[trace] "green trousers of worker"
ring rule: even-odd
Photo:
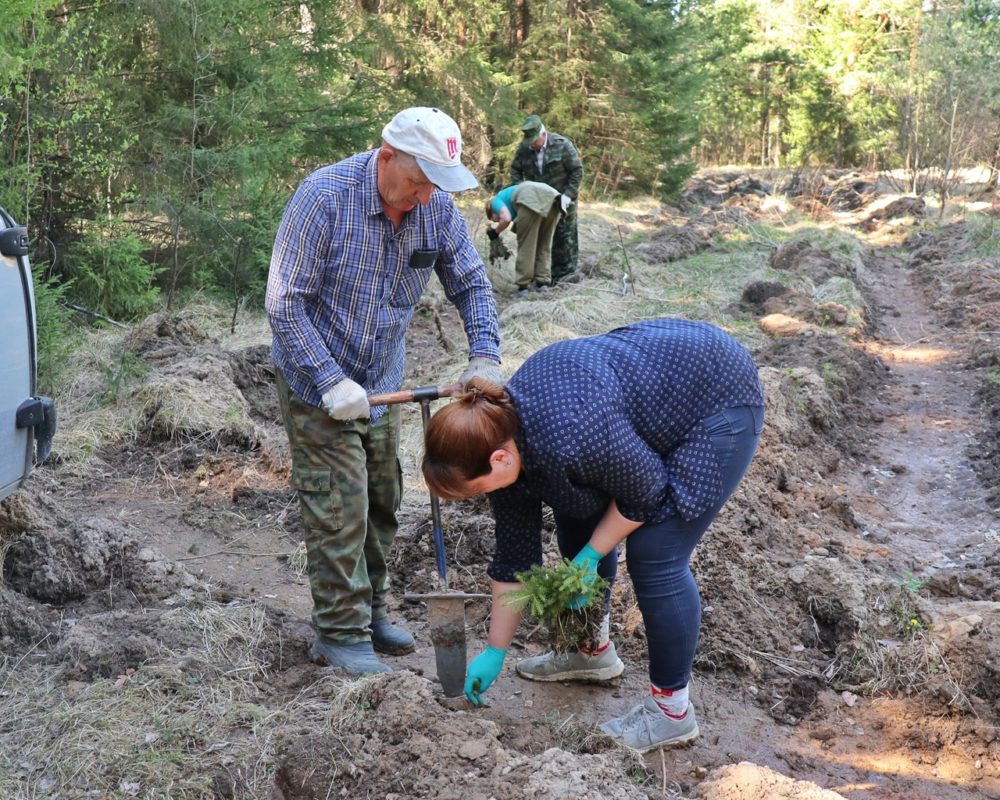
[[[387,598],[390,585],[387,560],[397,529],[397,515],[402,493],[402,474],[398,458],[400,418],[398,406],[393,406],[374,425],[365,420],[337,421],[324,410],[305,403],[291,393],[280,371],[276,370],[280,406],[290,446],[292,462],[292,485],[297,494],[303,516],[310,588],[313,601],[313,622],[318,634],[331,643],[346,645],[371,640],[371,621],[387,616]]]
[[[554,205],[548,214],[543,215],[523,206],[518,207],[518,213],[515,223],[515,231],[518,245],[515,266],[515,282],[518,287],[531,287],[534,282],[540,285],[550,285],[552,281],[551,265],[552,237],[559,218],[559,205]]]
[[[511,198],[516,211],[514,226],[518,247],[515,267],[517,287],[528,288],[534,283],[549,286],[552,282],[552,249],[553,235],[561,216],[560,195],[558,191],[543,183],[530,181],[518,185]]]

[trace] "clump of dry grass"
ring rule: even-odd
[[[241,308],[236,317],[235,330],[233,330],[233,307],[203,295],[199,295],[192,298],[185,303],[182,311],[184,318],[189,320],[205,333],[218,341],[222,347],[233,350],[260,344],[268,344],[271,340],[271,331],[265,314],[261,310]]]
[[[869,635],[861,636],[852,643],[849,659],[839,672],[837,688],[847,688],[859,694],[878,695],[894,693],[935,699],[954,709],[968,713],[976,713],[975,705],[965,689],[964,676],[957,673],[933,638],[924,631],[902,640],[888,640]]]
[[[308,556],[306,543],[303,541],[298,543],[288,556],[287,561],[288,565],[296,576],[301,578],[307,574],[308,564]]]
[[[966,710],[970,708],[969,700],[961,684],[961,677],[955,674],[937,643],[930,634],[915,590],[894,581],[881,587],[872,601],[873,614],[859,623],[857,633],[838,647],[836,657],[826,671],[831,683],[837,688],[845,688],[860,694],[873,695],[895,692],[906,694],[935,694],[951,706]]]
[[[331,729],[336,733],[346,729],[354,728],[371,705],[374,693],[384,682],[385,678],[378,675],[370,675],[338,684],[338,688],[335,696],[329,704],[327,711],[327,720]]]
[[[3,566],[4,556],[9,545],[19,536],[27,531],[40,529],[45,526],[42,515],[38,510],[32,496],[26,491],[20,490],[14,492],[0,502],[0,575],[3,575]]]
[[[293,700],[275,703],[265,685],[281,647],[281,635],[261,604],[250,602],[218,603],[204,601],[166,612],[161,618],[163,651],[153,663],[140,664],[118,676],[87,682],[68,680],[63,666],[3,660],[0,664],[0,740],[3,744],[5,769],[0,772],[0,796],[10,800],[33,798],[138,797],[171,800],[206,800],[217,797],[216,786],[221,777],[238,788],[237,796],[266,797],[273,786],[276,741],[285,731],[326,728],[331,700],[340,692],[340,683],[329,678],[307,686]],[[197,633],[198,645],[171,649],[171,629]]]
[[[127,415],[124,429],[130,438],[145,436],[155,440],[168,441],[194,441],[225,442],[251,445],[257,442],[258,436],[246,404],[238,390],[228,391],[229,381],[204,381],[192,380],[184,376],[155,376],[137,388],[124,402]]]

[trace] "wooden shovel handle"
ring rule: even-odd
[[[463,391],[462,383],[456,383],[443,386],[428,386],[402,390],[395,392],[368,395],[369,406],[389,405],[410,402],[421,402],[425,400],[434,400],[444,397],[449,397]]]

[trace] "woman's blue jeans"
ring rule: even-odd
[[[683,688],[690,680],[700,630],[701,608],[700,595],[689,565],[695,547],[745,474],[757,449],[763,425],[764,409],[759,407],[738,407],[721,411],[702,420],[720,461],[723,492],[720,501],[696,519],[687,521],[678,515],[660,523],[642,525],[626,539],[627,565],[646,630],[650,681],[660,688],[672,690]],[[572,559],[589,540],[604,512],[584,521],[556,513],[557,539],[561,554]],[[615,549],[598,564],[598,574],[612,582],[616,575],[618,557]]]

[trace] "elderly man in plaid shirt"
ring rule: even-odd
[[[469,345],[470,362],[461,382],[481,377],[501,385],[498,320],[491,282],[450,194],[478,186],[476,178],[461,164],[461,136],[455,121],[436,108],[411,108],[400,112],[383,129],[381,146],[314,171],[301,183],[285,210],[274,244],[265,303],[271,328],[279,398],[292,456],[292,479],[303,513],[316,638],[310,650],[313,661],[357,674],[390,671],[376,653],[403,654],[415,649],[412,635],[388,619],[388,555],[396,533],[402,482],[397,452],[399,433],[399,406],[369,408],[367,394],[398,391],[403,379],[405,331],[433,270],[438,275],[447,297],[460,312]]]

